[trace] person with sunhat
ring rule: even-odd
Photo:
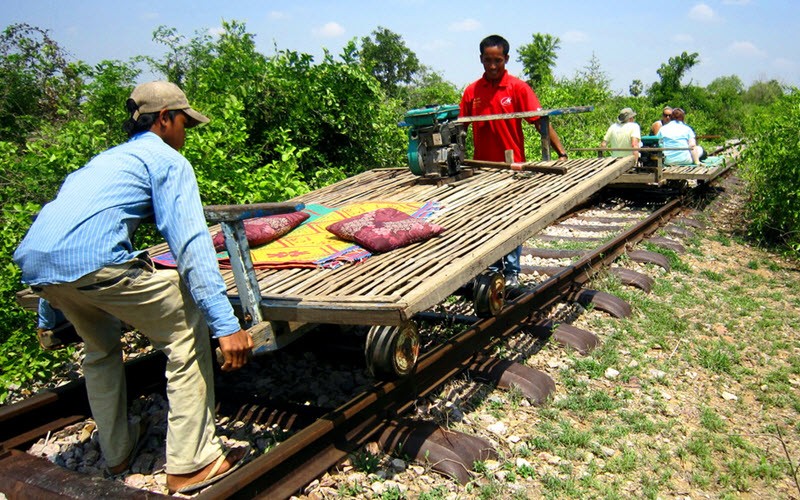
[[[224,358],[223,371],[242,368],[254,344],[249,334],[242,329],[229,302],[203,212],[198,186],[191,164],[178,152],[184,145],[187,129],[210,120],[192,108],[182,90],[171,82],[155,81],[136,86],[126,104],[130,117],[124,124],[129,140],[94,157],[86,165],[67,176],[55,199],[44,206],[13,256],[22,271],[22,280],[70,321],[84,342],[83,368],[91,410],[97,426],[100,444],[110,476],[123,473],[129,468],[143,439],[142,429],[129,423],[121,338],[121,321],[137,329],[167,356],[166,374],[169,405],[165,468],[169,492],[189,493],[230,473],[248,457],[249,447],[225,449],[216,433],[212,359],[209,331],[218,339]],[[177,270],[155,270],[146,251],[135,250],[131,242],[134,231],[143,220],[153,218],[176,259]]]
[[[640,126],[634,120],[636,114],[631,108],[627,107],[622,109],[618,115],[617,122],[613,123],[607,130],[601,143],[601,148],[611,148],[610,155],[613,157],[621,157],[633,155],[638,162],[639,151],[635,149],[640,147],[641,135]],[[621,147],[624,150],[613,150]],[[625,150],[629,148],[635,148],[632,150]]]

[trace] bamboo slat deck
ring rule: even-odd
[[[730,167],[724,165],[713,166],[715,167],[691,166],[663,166],[663,177],[668,180],[699,180],[708,181],[713,179],[720,175]]]
[[[444,299],[531,236],[612,181],[632,166],[632,157],[569,160],[567,174],[523,173],[493,169],[475,169],[473,176],[443,185],[426,183],[406,169],[380,169],[369,171],[291,200],[337,207],[356,201],[440,201],[444,206],[434,221],[446,228],[443,234],[427,241],[370,257],[358,264],[347,264],[336,269],[289,269],[256,271],[264,319],[275,321],[369,325],[398,325]],[[237,292],[231,271],[222,271],[232,300],[236,300]],[[163,245],[150,250],[155,255],[167,250]],[[541,162],[550,166],[555,162]]]
[[[660,185],[671,180],[694,180],[707,182],[714,179],[729,169],[729,165],[725,164],[711,167],[687,165],[673,165],[660,167],[660,170],[654,168],[649,171],[643,168],[638,169],[634,172],[626,173],[622,175],[610,184],[615,186],[624,185],[634,186],[637,185]]]

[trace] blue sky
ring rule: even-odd
[[[555,72],[557,76],[571,76],[587,66],[593,55],[611,81],[612,90],[626,92],[632,80],[639,79],[647,85],[658,79],[656,71],[662,63],[684,51],[700,53],[700,62],[687,77],[697,85],[706,85],[719,76],[739,75],[746,87],[755,81],[775,79],[787,85],[800,86],[800,45],[794,39],[800,20],[800,2],[796,0],[717,0],[695,1],[669,0],[638,2],[615,0],[508,1],[376,0],[299,0],[278,2],[266,0],[192,1],[174,0],[123,2],[92,0],[5,0],[0,15],[2,27],[22,21],[50,31],[50,35],[75,58],[94,65],[104,59],[127,60],[136,55],[160,55],[164,48],[151,41],[153,29],[164,24],[189,37],[198,32],[218,33],[223,19],[244,22],[261,52],[270,56],[276,48],[308,53],[320,59],[324,47],[336,55],[348,40],[367,36],[380,25],[400,34],[422,62],[461,88],[483,73],[478,58],[478,44],[485,35],[498,33],[511,42],[511,60],[507,68],[514,74],[521,74],[521,66],[516,60],[518,47],[531,41],[532,33],[542,32],[561,38]]]

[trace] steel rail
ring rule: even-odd
[[[670,202],[634,226],[529,291],[507,303],[500,315],[480,321],[432,349],[421,358],[414,374],[400,380],[378,383],[349,402],[328,413],[282,442],[269,452],[253,460],[237,471],[201,492],[198,498],[287,498],[324,473],[351,452],[364,445],[398,417],[411,409],[417,400],[430,394],[447,381],[470,366],[478,355],[514,334],[534,319],[534,315],[553,304],[566,299],[586,282],[598,269],[610,264],[629,247],[654,231],[682,207],[683,197]],[[67,387],[48,391],[16,405],[0,408],[0,456],[14,458],[12,450],[29,443],[48,432],[89,414],[83,384],[73,383]],[[148,387],[163,387],[163,369],[152,369],[153,363],[164,363],[152,356],[134,362],[129,369],[128,381],[145,382]],[[131,394],[139,394],[141,387],[131,388]]]
[[[523,295],[509,302],[499,316],[485,319],[437,346],[421,358],[414,374],[399,380],[379,383],[350,402],[327,414],[278,445],[270,452],[257,458],[238,471],[203,491],[197,498],[287,498],[332,467],[351,452],[365,444],[391,421],[412,407],[418,399],[427,396],[448,380],[470,366],[479,354],[512,335],[532,319],[536,312],[566,298],[589,279],[596,270],[610,264],[630,246],[653,232],[682,207],[683,197],[670,202],[637,224]]]

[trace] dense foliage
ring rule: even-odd
[[[0,37],[0,158],[5,174],[0,184],[2,198],[0,264],[4,270],[0,283],[0,404],[6,399],[9,385],[47,376],[56,362],[71,352],[43,353],[33,336],[34,314],[20,310],[14,294],[23,287],[11,256],[37,210],[54,196],[65,176],[105,149],[126,140],[120,126],[125,118],[123,103],[145,70],[181,85],[195,107],[212,118],[210,124],[190,130],[183,152],[195,168],[204,203],[221,204],[284,200],[367,169],[405,166],[406,134],[398,125],[405,111],[427,105],[459,103],[461,90],[433,70],[421,64],[399,35],[379,26],[371,36],[349,42],[338,56],[327,52],[320,60],[291,50],[277,50],[269,56],[256,51],[255,37],[240,22],[226,22],[219,37],[201,33],[187,37],[168,27],[157,27],[152,37],[166,48],[161,58],[137,57],[129,61],[104,61],[93,67],[71,60],[45,30],[22,24],[7,27]],[[517,50],[545,108],[594,105],[594,112],[557,117],[553,122],[567,148],[596,147],[621,107],[633,107],[645,134],[665,104],[684,107],[698,134],[715,134],[725,138],[743,136],[743,115],[756,116],[748,128],[753,150],[748,157],[748,177],[754,184],[753,233],[797,245],[798,223],[798,93],[787,96],[778,81],[759,82],[746,89],[736,75],[722,77],[704,88],[682,82],[697,59],[696,54],[681,54],[659,68],[660,81],[646,87],[641,81],[631,83],[631,96],[614,95],[596,57],[571,78],[552,78],[559,40],[547,34],[534,34],[531,43]],[[526,138],[529,155],[534,158],[540,146],[536,131],[529,127]],[[137,246],[155,243],[156,233],[144,227],[137,235]],[[483,70],[475,63],[476,79]],[[793,131],[783,138],[779,131]]]
[[[795,253],[800,252],[800,91],[795,89],[789,94],[780,98],[765,109],[760,109],[749,117],[747,131],[750,142],[743,159],[743,174],[750,188],[749,215],[751,219],[750,233],[764,242],[778,241],[793,249]]]

